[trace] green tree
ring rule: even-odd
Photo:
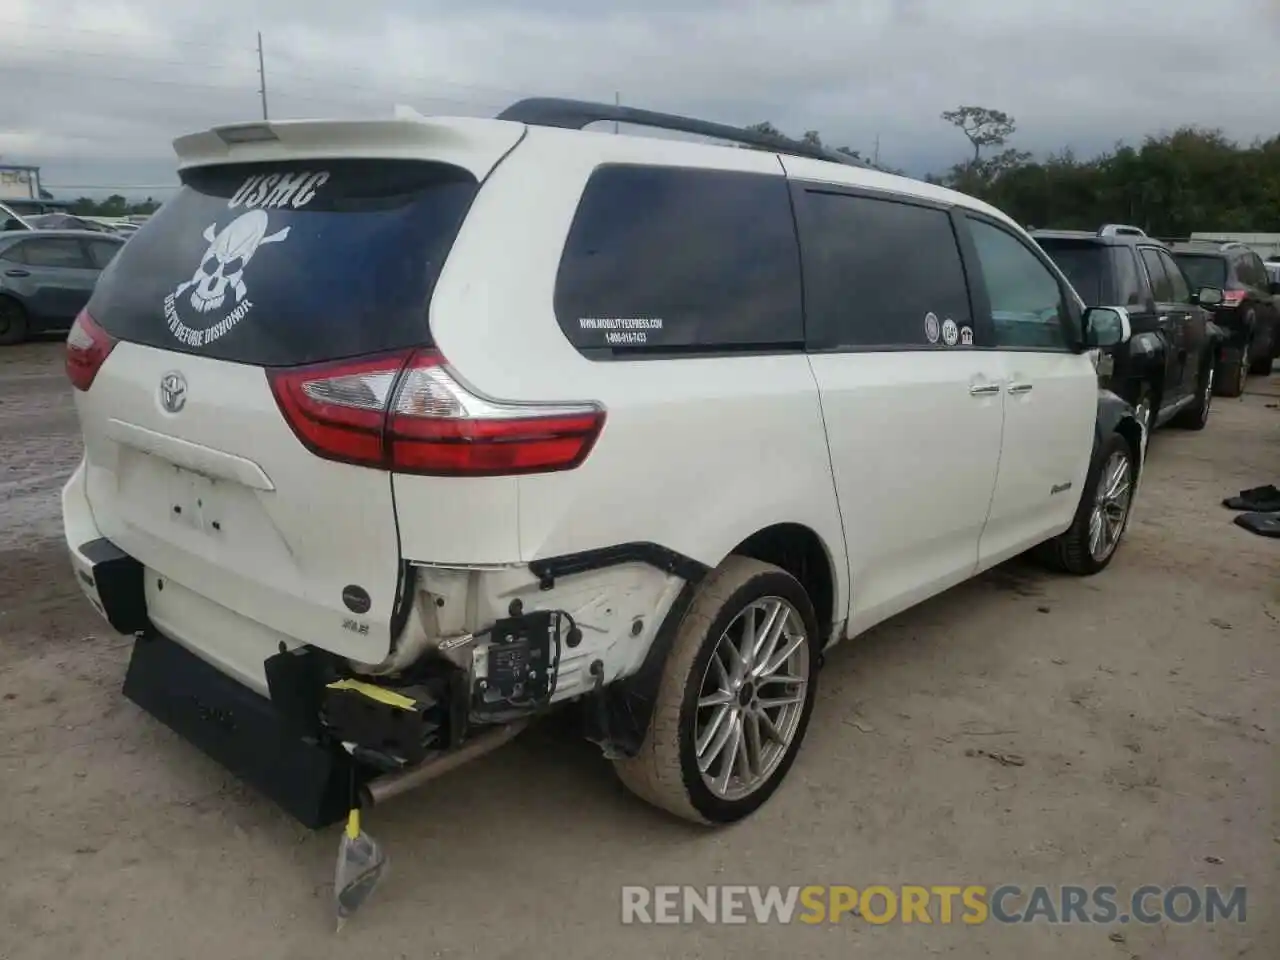
[[[986,147],[1004,146],[1008,139],[1016,130],[1016,122],[1012,117],[1002,111],[978,106],[963,105],[954,110],[946,111],[941,114],[942,119],[958,127],[971,143],[974,151],[972,162],[976,166],[981,158],[981,151]]]
[[[107,217],[121,217],[127,215],[129,211],[129,204],[126,198],[121,195],[115,194],[110,196],[99,205],[99,215]]]
[[[1147,137],[1138,147],[1121,143],[1098,156],[1083,161],[1067,149],[1035,163],[1009,163],[992,178],[963,177],[971,172],[966,164],[954,169],[948,182],[993,204],[1023,223],[1043,227],[1095,229],[1106,222],[1133,223],[1155,236],[1184,237],[1195,231],[1280,232],[1280,137],[1258,141],[1246,146],[1232,142],[1219,131],[1185,127],[1161,137]]]

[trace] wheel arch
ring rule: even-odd
[[[1107,437],[1115,433],[1125,439],[1134,455],[1137,472],[1140,476],[1144,468],[1144,452],[1142,440],[1142,428],[1137,419],[1133,406],[1116,394],[1108,390],[1101,390],[1098,395],[1094,442],[1091,456],[1096,457]]]
[[[18,312],[18,333],[16,337],[11,338],[6,334],[0,336],[0,343],[13,344],[21,342],[31,331],[32,312],[30,308],[22,297],[8,290],[0,290],[0,305],[7,303],[16,307]]]
[[[15,304],[25,313],[30,317],[31,309],[23,297],[13,291],[5,289],[0,289],[0,301],[9,301]]]
[[[833,553],[815,531],[802,523],[782,522],[760,529],[743,540],[730,551],[730,555],[742,555],[778,566],[792,575],[802,584],[812,601],[824,642],[841,619],[837,605],[840,593]]]
[[[588,738],[604,746],[609,753],[633,756],[640,748],[651,721],[663,669],[681,623],[692,605],[704,576],[686,580],[683,588],[663,620],[638,670],[587,696],[584,719]],[[833,631],[843,619],[846,600],[844,550],[836,550],[808,524],[781,520],[759,528],[742,539],[717,562],[717,567],[732,555],[745,556],[776,565],[796,578],[810,596],[818,621],[822,648],[829,643]]]

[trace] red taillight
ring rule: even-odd
[[[297,436],[314,453],[328,459],[408,473],[443,476],[488,476],[564,470],[578,466],[587,456],[604,423],[604,411],[595,404],[519,404],[486,399],[467,389],[450,371],[439,352],[424,350],[356,361],[347,361],[269,373],[271,386],[281,410]]]
[[[1223,293],[1223,305],[1233,307],[1239,306],[1247,296],[1247,291],[1243,290],[1225,290]]]
[[[80,391],[89,390],[99,370],[115,346],[116,340],[104,331],[86,310],[81,310],[66,339],[66,372],[73,386]]]

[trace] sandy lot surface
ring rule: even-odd
[[[1280,545],[1233,527],[1221,497],[1280,477],[1280,378],[1253,381],[1244,401],[1218,400],[1205,432],[1161,431],[1153,440],[1149,471],[1129,536],[1109,571],[1089,581],[1055,577],[1016,561],[909,612],[832,654],[808,740],[787,784],[757,816],[732,829],[704,833],[650,810],[619,787],[594,749],[547,722],[514,744],[370,815],[369,827],[392,852],[393,873],[342,935],[332,933],[330,893],[337,829],[311,835],[119,696],[129,643],[110,632],[76,591],[59,540],[58,488],[80,453],[57,343],[0,351],[0,958],[66,958],[583,957],[704,956],[1254,958],[1280,957],[1280,816],[1276,743],[1280,694]],[[622,884],[1114,884],[1124,893],[1142,884],[1248,886],[1248,922],[1207,925],[871,925],[853,918],[835,926],[623,926],[619,921]],[[1018,754],[1025,765],[1005,766],[990,754]]]

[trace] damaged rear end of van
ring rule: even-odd
[[[452,366],[431,333],[430,306],[455,243],[487,179],[526,135],[517,122],[403,119],[389,121],[264,123],[222,128],[177,140],[182,185],[111,263],[68,337],[66,362],[84,438],[84,458],[62,492],[66,539],[80,588],[116,630],[136,637],[124,688],[126,696],[315,828],[345,816],[353,790],[380,800],[510,738],[534,712],[589,685],[580,628],[522,551],[516,507],[518,477],[574,470],[588,456],[604,425],[605,409],[591,400],[514,399],[481,391]],[[636,607],[649,613],[670,607],[682,581],[652,566]]]

